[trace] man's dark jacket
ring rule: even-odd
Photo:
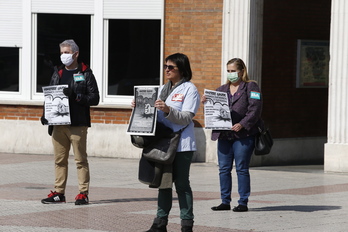
[[[69,105],[71,121],[71,126],[91,126],[90,111],[90,106],[94,106],[99,104],[99,100],[100,98],[97,83],[92,71],[88,66],[83,63],[79,63],[78,67],[75,73],[83,73],[85,80],[77,82],[74,81],[74,78],[69,84],[69,88],[71,88],[73,92],[69,98]],[[50,82],[50,85],[59,85],[60,79],[62,77],[64,66],[55,69]]]

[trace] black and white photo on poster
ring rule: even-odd
[[[70,117],[69,104],[69,100],[67,96],[63,93],[63,89],[68,87],[68,85],[53,85],[55,86],[50,86],[42,87],[44,96],[44,105],[45,117],[48,121],[48,125],[67,125],[71,124]]]
[[[129,125],[127,130],[127,134],[138,135],[153,135],[155,134],[157,115],[157,110],[155,107],[155,102],[157,99],[159,86],[134,86],[134,94],[135,106],[132,112]]]
[[[222,130],[231,130],[232,124],[231,114],[230,111],[228,102],[227,93],[205,89],[204,94],[206,98],[206,102],[204,104],[204,113],[205,125],[205,129]]]

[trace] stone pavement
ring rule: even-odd
[[[103,158],[89,157],[91,173],[90,204],[83,206],[74,206],[74,198],[78,192],[76,172],[73,156],[70,158],[68,187],[66,193],[67,203],[55,205],[46,205],[39,202],[53,189],[54,171],[53,157],[49,155],[35,155],[0,153],[0,231],[27,231],[34,232],[59,231],[70,232],[74,231],[93,232],[109,231],[126,232],[138,232],[148,230],[156,213],[157,190],[140,183],[137,179],[138,160],[130,159]],[[231,211],[213,212],[209,207],[220,204],[219,193],[218,169],[215,163],[193,163],[191,170],[191,184],[194,194],[194,206],[195,222],[194,231],[199,232],[217,231],[222,232],[267,231],[305,232],[318,231],[348,231],[348,174],[324,173],[323,166],[299,166],[257,167],[251,168],[252,192],[250,199],[248,212],[238,213]],[[167,231],[180,231],[180,219],[177,199],[175,197]],[[233,205],[237,205],[236,182],[236,175],[233,171]]]

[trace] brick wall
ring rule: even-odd
[[[29,106],[9,105],[0,105],[0,120],[21,120],[38,121],[42,115],[42,112],[43,108],[38,106]]]
[[[0,120],[24,120],[37,121],[39,122],[43,112],[43,106],[35,106],[13,105],[0,105]],[[128,124],[131,113],[131,110],[125,109],[96,108],[91,108],[91,119],[92,123],[115,124]]]
[[[179,52],[186,54],[189,57],[193,74],[192,81],[196,86],[202,95],[204,88],[216,90],[215,89],[221,85],[222,30],[223,0],[212,0],[208,1],[190,0],[165,0],[165,29],[164,56]],[[199,127],[204,126],[203,105],[201,105],[198,113],[195,118],[195,124]]]
[[[322,40],[329,40],[330,36],[330,28],[331,0],[294,0],[290,1],[268,0],[264,0],[264,26],[263,49],[262,80],[262,90],[264,98],[263,117],[270,127],[274,137],[280,138],[299,137],[326,136],[327,132],[328,88],[296,88],[297,39]]]
[[[127,109],[120,109],[100,108],[91,108],[91,119],[92,123],[114,124],[128,124],[129,122],[130,117],[131,113],[131,110]]]

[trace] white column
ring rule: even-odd
[[[34,92],[34,84],[36,89],[36,84],[30,80],[36,80],[36,78],[32,78],[32,64],[31,64],[33,56],[32,55],[32,23],[31,4],[32,0],[22,0],[22,15],[23,19],[22,24],[22,46],[21,50],[20,83],[20,90],[22,97],[26,100],[30,100],[32,96],[32,92]]]
[[[223,38],[222,72],[223,79],[220,81],[225,84],[226,78],[226,64],[228,60],[237,57],[242,59],[246,64],[250,79],[256,80],[260,86],[261,84],[262,49],[263,17],[263,0],[224,0],[223,23]]]
[[[91,25],[92,25],[91,46],[91,67],[96,78],[99,90],[100,93],[104,93],[103,88],[103,73],[104,51],[104,26],[103,13],[104,11],[103,6],[103,2],[105,1],[95,1],[94,4],[94,16],[93,14]],[[103,98],[106,95],[104,94],[100,96]]]
[[[347,96],[348,94],[348,43],[347,39],[348,33],[348,5],[346,0],[332,0],[331,19],[330,46],[330,62],[329,85],[328,124],[328,140],[325,146],[324,169],[328,172],[348,172],[348,106],[347,108],[348,100]]]

